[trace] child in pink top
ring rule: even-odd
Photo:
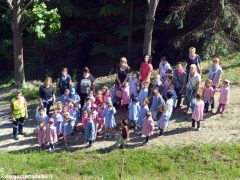
[[[84,131],[86,129],[88,120],[88,111],[86,110],[85,109],[82,113],[82,124]]]
[[[196,95],[196,100],[194,109],[192,115],[192,128],[195,128],[195,122],[197,122],[197,129],[200,130],[200,121],[203,120],[204,105],[204,101],[202,100],[202,96],[199,94]]]
[[[46,131],[45,122],[44,120],[39,122],[39,126],[34,130],[34,134],[35,133],[37,134],[38,144],[39,144],[41,149],[44,149],[44,147],[46,143]]]
[[[130,102],[130,87],[128,82],[126,82],[123,87],[122,89],[121,87],[122,93],[122,104],[126,109],[127,110],[128,110],[128,106]]]
[[[217,89],[214,91],[220,92],[219,105],[216,113],[218,113],[216,114],[220,113],[222,114],[225,110],[226,107],[229,102],[230,94],[230,81],[226,79],[225,81],[224,79],[223,85],[224,86],[219,89]]]
[[[99,118],[97,110],[97,105],[95,104],[93,104],[92,108],[92,112],[91,112],[93,120],[95,127],[95,132],[97,132],[99,122]]]
[[[47,141],[49,144],[50,145],[49,152],[53,152],[55,149],[54,144],[57,143],[58,140],[57,135],[57,130],[55,126],[54,125],[54,119],[52,118],[51,117],[48,121],[49,124],[47,128],[46,129],[46,137]]]
[[[146,137],[144,144],[148,144],[149,142],[149,138],[152,134],[153,136],[154,127],[154,123],[151,112],[149,110],[146,114],[146,118],[145,118],[142,130],[142,135],[145,135]]]
[[[110,89],[107,89],[105,92],[105,94],[103,98],[103,102],[105,103],[108,102],[112,102],[111,93],[110,94]]]
[[[208,113],[209,105],[211,105],[211,109],[213,112],[214,94],[214,90],[212,86],[212,80],[209,80],[209,79],[205,82],[205,86],[202,93],[203,99],[205,104],[204,108],[204,112],[207,113]]]

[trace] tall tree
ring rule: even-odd
[[[25,83],[24,62],[23,54],[23,50],[22,35],[24,30],[26,29],[37,34],[38,38],[45,38],[46,34],[54,32],[60,28],[60,18],[57,12],[57,9],[47,10],[46,3],[45,5],[44,0],[40,1],[41,0],[31,0],[27,1],[23,0],[7,0],[10,8],[12,19],[11,24],[13,36],[14,63],[14,72],[16,84],[17,87],[24,87]]]
[[[159,3],[159,0],[147,0],[148,10],[147,14],[146,15],[145,33],[144,38],[143,50],[143,54],[147,54],[151,55],[152,38],[153,29],[154,27],[155,15],[157,7]]]

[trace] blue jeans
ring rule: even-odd
[[[194,110],[195,104],[195,94],[191,89],[187,88],[186,87],[186,92],[185,96],[187,104],[187,111],[191,106],[192,112]]]

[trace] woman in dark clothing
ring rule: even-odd
[[[44,82],[44,84],[39,87],[39,91],[40,101],[41,106],[44,107],[45,111],[47,114],[48,115],[49,115],[49,111],[51,106],[52,106],[55,101],[55,96],[54,89],[52,85],[52,79],[51,77],[47,77]]]
[[[130,67],[128,66],[126,57],[123,57],[120,59],[120,63],[118,69],[117,67],[116,78],[116,83],[117,87],[121,87],[120,88],[128,81],[130,71]]]

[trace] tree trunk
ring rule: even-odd
[[[130,0],[129,9],[129,23],[130,35],[128,37],[128,50],[127,48],[128,54],[128,59],[131,63],[132,62],[131,58],[132,56],[132,35],[133,19],[133,0]]]
[[[158,5],[159,1],[160,0],[149,0],[147,1],[148,5],[148,11],[146,16],[145,33],[144,38],[143,51],[143,55],[147,54],[151,55],[152,36],[154,24],[155,18],[156,9]]]
[[[20,10],[21,10],[19,4],[20,4],[19,0],[13,0],[13,6],[12,27],[13,35],[14,53],[14,72],[16,84],[17,87],[20,88],[24,87],[25,83],[24,65],[23,58],[23,50],[22,37],[22,33],[20,27],[21,14],[19,14]]]

